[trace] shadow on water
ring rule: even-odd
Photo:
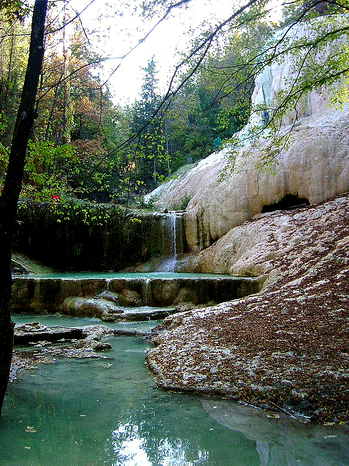
[[[248,408],[228,401],[203,398],[161,391],[157,387],[145,363],[145,353],[150,344],[141,338],[121,336],[110,339],[113,349],[104,353],[105,359],[61,359],[52,364],[41,364],[36,368],[20,373],[18,380],[10,386],[0,425],[0,466],[94,466],[98,465],[123,466],[192,466],[196,465],[225,466],[343,466],[349,464],[348,438],[345,430],[326,427],[305,426],[285,418],[269,419],[264,412]],[[131,323],[134,327],[141,326],[145,323]]]

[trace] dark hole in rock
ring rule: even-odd
[[[296,196],[292,195],[286,195],[282,200],[276,203],[269,205],[263,206],[262,213],[272,212],[278,210],[287,210],[295,208],[302,207],[309,205],[310,205],[308,199],[304,198],[300,198]]]

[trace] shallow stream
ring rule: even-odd
[[[161,391],[156,387],[155,382],[145,363],[145,354],[150,343],[138,337],[118,336],[110,339],[113,349],[105,353],[106,359],[58,359],[52,364],[41,364],[36,368],[21,372],[16,380],[9,388],[0,424],[0,466],[15,466],[205,466],[349,466],[349,432],[343,428],[304,425],[283,415],[278,418],[268,417],[269,413],[227,401]],[[90,324],[94,320],[39,316],[35,318],[45,325],[77,325]],[[111,324],[115,328],[125,327],[140,330],[149,330],[155,322],[139,322]],[[18,323],[33,321],[33,317],[22,316],[15,319]]]

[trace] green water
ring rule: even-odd
[[[170,279],[183,278],[209,278],[213,279],[222,278],[229,278],[234,279],[234,277],[232,276],[220,274],[183,273],[169,272],[137,272],[133,273],[111,272],[51,272],[53,273],[27,274],[22,277],[37,278],[73,279],[136,279],[159,278],[166,278]],[[236,279],[240,279],[240,277],[235,277]]]
[[[145,353],[150,344],[140,338],[122,336],[109,339],[114,349],[104,354],[108,358],[83,360],[64,359],[27,371],[21,372],[18,379],[9,388],[0,424],[0,466],[93,466],[97,465],[130,466],[268,466],[349,466],[349,437],[344,429],[306,426],[298,422],[283,418],[271,419],[263,412],[226,401],[165,392],[158,389],[145,363]],[[76,326],[77,320],[81,323],[91,323],[86,319],[64,319]],[[133,328],[144,329],[145,323],[133,323]],[[57,317],[57,323],[67,325]]]
[[[157,325],[161,323],[161,321],[149,320],[145,321],[105,322],[100,320],[100,319],[92,317],[78,317],[66,316],[59,314],[50,315],[30,314],[23,315],[19,314],[11,317],[16,324],[22,324],[35,322],[39,321],[43,325],[50,327],[58,326],[67,327],[71,327],[93,325],[103,325],[112,328],[124,330],[134,330],[142,332],[147,332],[154,328]],[[135,310],[140,309],[144,309],[145,307],[141,308],[134,308]]]

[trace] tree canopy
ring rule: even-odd
[[[214,151],[214,140],[231,138],[231,144],[240,143],[235,136],[254,112],[268,111],[267,124],[255,129],[254,136],[267,129],[274,137],[269,153],[265,154],[265,164],[272,162],[274,148],[284,143],[278,136],[278,131],[289,108],[295,108],[311,89],[348,80],[349,58],[347,43],[349,0],[326,1],[291,1],[285,3],[281,21],[278,25],[269,18],[271,2],[267,0],[231,1],[231,9],[225,18],[208,20],[194,31],[189,30],[187,47],[182,50],[165,87],[160,88],[157,83],[159,66],[155,58],[151,59],[140,74],[141,90],[139,97],[132,104],[124,105],[114,100],[108,86],[111,77],[118,72],[124,60],[151,37],[153,31],[179,10],[192,8],[193,0],[150,0],[133,2],[123,1],[115,5],[106,3],[99,30],[89,30],[79,14],[93,4],[93,0],[78,10],[73,0],[60,2],[35,0],[31,16],[31,2],[19,0],[0,0],[0,20],[2,32],[0,47],[0,233],[2,240],[2,287],[0,295],[0,349],[4,356],[0,361],[0,405],[4,392],[9,368],[12,327],[9,315],[11,238],[14,229],[18,196],[30,203],[64,203],[76,199],[121,203],[140,202],[143,194],[184,164],[196,161]],[[106,78],[103,67],[112,60],[91,44],[94,36],[99,44],[103,42],[103,15],[122,18],[127,9],[129,15],[141,15],[144,24],[138,41],[130,40]],[[294,75],[274,101],[252,109],[251,100],[255,77],[275,61],[282,60],[291,55]],[[347,100],[348,85],[344,85],[334,95],[334,104],[341,105]],[[292,26],[304,23],[309,26],[307,34],[294,38]],[[27,18],[32,18],[30,29]]]
[[[252,112],[261,109],[251,109],[251,97],[254,87],[254,77],[274,60],[291,52],[303,71],[298,73],[297,84],[289,83],[290,91],[279,97],[279,106],[269,110],[269,127],[275,131],[282,118],[282,114],[313,86],[329,83],[346,74],[346,53],[341,53],[317,67],[311,61],[311,57],[339,35],[346,33],[346,23],[335,24],[334,15],[348,10],[348,2],[292,1],[285,4],[281,24],[285,29],[278,46],[269,41],[278,26],[267,17],[271,2],[264,0],[253,0],[231,9],[231,15],[217,23],[207,24],[188,44],[188,48],[183,50],[167,88],[157,86],[160,65],[154,56],[139,76],[142,84],[139,98],[129,105],[118,104],[112,96],[102,70],[108,57],[98,54],[91,45],[94,36],[74,9],[74,3],[68,1],[50,4],[45,43],[45,57],[41,74],[36,109],[39,116],[33,129],[21,196],[36,201],[74,197],[100,201],[126,202],[139,197],[184,164],[197,161],[214,150],[214,140],[218,137],[226,141],[245,125]],[[25,70],[29,36],[27,24],[22,17],[29,12],[24,3],[3,1],[2,5],[2,24],[6,32],[1,43],[0,56],[1,75],[0,102],[0,166],[6,166],[17,107]],[[164,0],[135,3],[135,9],[152,25],[139,41],[146,41],[154,28],[180,8],[191,9],[191,0],[177,2]],[[288,39],[293,24],[311,20],[319,15],[326,15],[326,20],[318,23],[315,40],[301,39],[292,45]],[[117,13],[128,7],[126,2],[118,6]],[[328,32],[330,22],[334,27]],[[114,70],[118,73],[119,63]],[[338,101],[346,97],[342,94]]]

